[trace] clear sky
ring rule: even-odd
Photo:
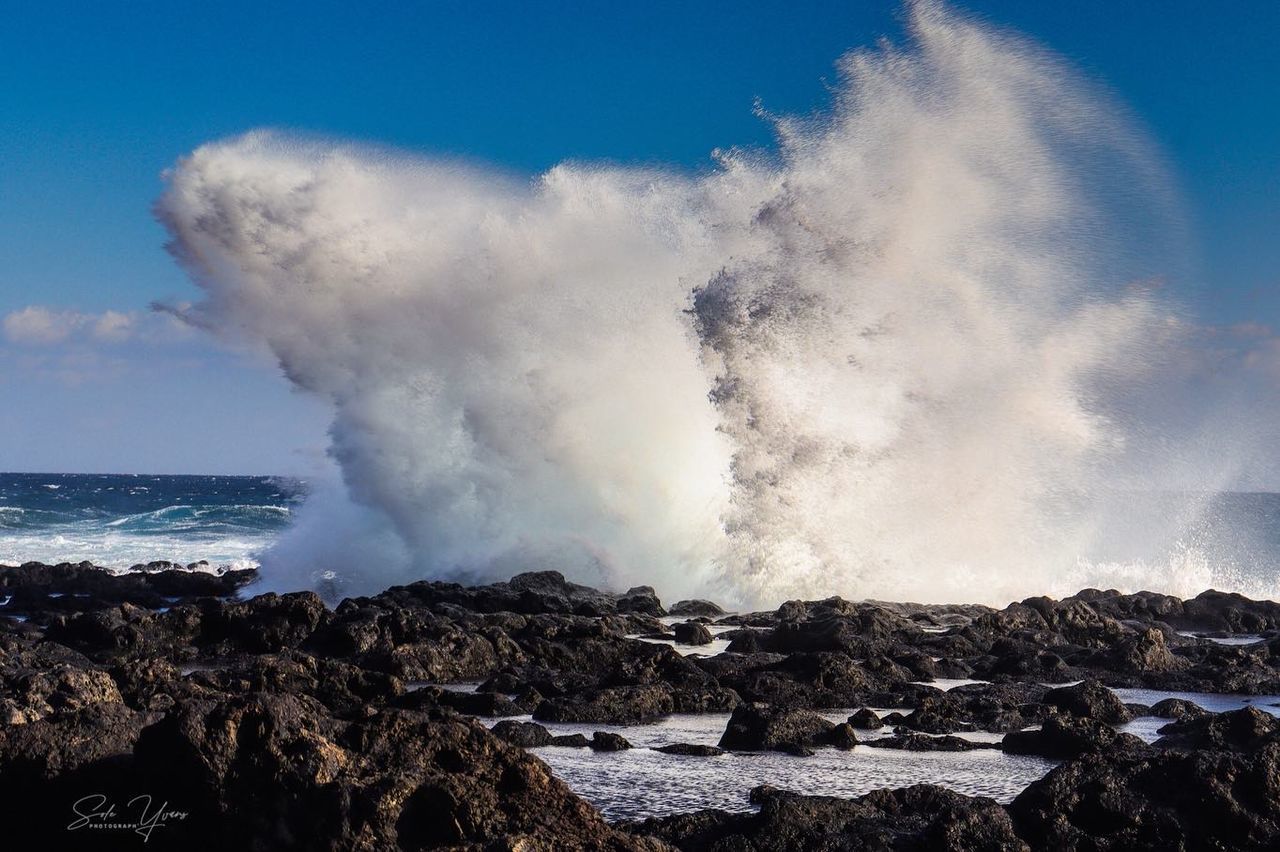
[[[459,155],[533,173],[566,158],[668,163],[706,169],[714,147],[768,143],[769,128],[751,112],[757,97],[770,112],[806,112],[824,105],[834,60],[847,49],[902,34],[897,2],[562,3],[558,2],[290,3],[82,2],[2,0],[0,35],[0,471],[307,472],[326,442],[323,405],[294,394],[270,366],[205,340],[146,310],[151,301],[197,299],[197,292],[162,248],[166,235],[149,213],[165,168],[203,142],[265,125],[360,139],[423,152]],[[1196,307],[1207,325],[1257,324],[1269,341],[1280,324],[1280,54],[1280,2],[972,0],[959,5],[1048,45],[1117,94],[1164,148],[1188,201],[1203,282]]]

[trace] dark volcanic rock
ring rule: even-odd
[[[720,748],[738,751],[785,751],[795,746],[804,747],[822,743],[835,726],[815,713],[805,710],[777,708],[757,703],[741,705],[735,709],[719,742]]]
[[[848,718],[848,723],[856,729],[873,730],[883,727],[883,723],[879,716],[873,711],[868,708],[862,708]]]
[[[493,842],[512,844],[519,838],[536,847],[634,849],[639,842],[608,827],[594,810],[571,794],[540,762],[495,737],[475,722],[398,710],[385,711],[363,722],[342,723],[327,715],[321,705],[304,697],[253,694],[216,702],[192,702],[142,733],[135,752],[140,768],[164,782],[172,802],[200,802],[205,808],[192,816],[208,843],[228,848],[258,848],[264,841],[279,849],[421,848],[481,846]]]
[[[32,619],[0,618],[0,800],[32,826],[64,824],[67,805],[88,790],[161,794],[190,815],[163,842],[187,849],[651,849],[765,850],[778,849],[1021,849],[1215,849],[1280,847],[1280,721],[1256,710],[1210,715],[1183,701],[1126,706],[1103,685],[1260,694],[1280,691],[1280,606],[1214,592],[1193,599],[1087,590],[1061,601],[1033,597],[1000,610],[827,600],[786,602],[775,611],[725,616],[711,603],[693,601],[672,608],[690,621],[667,630],[662,604],[647,586],[612,595],[567,582],[558,572],[539,572],[480,587],[423,581],[344,601],[331,611],[310,593],[224,600],[236,581],[159,565],[123,582],[90,566],[35,566],[28,570],[0,568],[0,583]],[[534,715],[537,719],[606,725],[650,722],[672,713],[730,712],[722,747],[806,755],[821,747],[856,748],[859,729],[894,725],[894,737],[862,741],[873,748],[938,749],[991,748],[949,734],[968,730],[1004,733],[1003,749],[1066,761],[1005,809],[987,801],[922,786],[841,801],[756,789],[759,814],[706,811],[612,828],[523,750],[552,746],[617,750],[628,746],[625,731],[554,736],[540,724],[508,719],[489,731],[469,716]],[[637,634],[704,642],[709,618],[734,627],[730,654],[682,656],[667,644],[635,641]],[[1146,713],[1176,718],[1150,746],[1111,727]],[[1263,632],[1256,644],[1226,646],[1177,634],[1193,625],[1202,630]],[[896,707],[883,721],[866,708],[834,726],[814,709]],[[722,748],[678,743],[655,750],[671,755],[715,756]],[[982,680],[945,691],[928,684],[941,676]],[[456,681],[484,682],[475,692],[443,688]]]
[[[1209,750],[1254,751],[1280,741],[1280,719],[1252,707],[1224,713],[1185,717],[1160,728],[1161,737],[1156,744],[1162,747],[1184,750]]]
[[[973,741],[950,735],[932,735],[917,733],[900,728],[893,737],[883,737],[865,740],[864,744],[871,747],[912,751],[938,751],[953,752],[966,751],[995,747],[991,744]]]
[[[675,703],[672,697],[672,690],[664,685],[604,688],[571,697],[551,698],[540,703],[532,715],[539,721],[614,724],[635,724],[653,721],[675,712]]]
[[[859,742],[853,727],[846,722],[837,724],[828,732],[824,736],[822,740],[824,744],[840,749],[846,750],[854,748]]]
[[[716,747],[697,744],[678,743],[659,747],[653,750],[668,754],[676,755],[710,757],[725,754],[724,750]]]
[[[705,625],[695,622],[686,622],[673,625],[673,632],[677,643],[696,646],[710,644],[713,640],[713,636]]]
[[[1194,718],[1205,715],[1209,712],[1193,702],[1176,698],[1168,698],[1158,702],[1150,708],[1150,715],[1161,718],[1177,719]]]
[[[521,722],[509,720],[504,720],[497,723],[492,729],[492,733],[510,744],[526,748],[532,748],[550,745],[552,737],[548,730],[543,726],[534,722]]]
[[[1280,746],[1273,742],[1254,752],[1212,751],[1184,752],[1136,747],[1090,752],[1060,766],[1018,796],[1008,808],[1020,835],[1035,849],[1094,849],[1103,852],[1136,850],[1273,849],[1280,845]]]
[[[300,646],[330,615],[319,596],[312,592],[294,592],[283,595],[270,593],[242,602],[229,603],[206,611],[202,622],[204,642],[225,643],[228,650],[256,653],[269,653]]]
[[[0,722],[6,725],[19,725],[35,722],[59,711],[75,710],[99,703],[121,703],[123,699],[115,681],[107,672],[63,663],[54,663],[48,659],[37,661],[32,654],[28,659],[39,667],[6,666],[0,672]]]
[[[1167,645],[1164,632],[1156,628],[1148,628],[1134,636],[1123,639],[1110,648],[1097,652],[1088,662],[1088,666],[1108,671],[1126,673],[1163,673],[1183,671],[1191,667],[1189,660],[1174,655]]]
[[[1005,735],[1001,745],[1004,751],[1013,754],[1034,754],[1056,759],[1070,759],[1085,753],[1118,748],[1141,747],[1143,741],[1129,734],[1120,733],[1108,724],[1089,718],[1055,714],[1047,718],[1039,730],[1011,732]]]
[[[669,608],[670,615],[691,616],[717,617],[725,614],[724,610],[718,605],[710,601],[697,599],[678,601]]]
[[[11,598],[5,608],[7,613],[38,614],[68,613],[106,608],[126,603],[154,608],[189,602],[208,597],[230,597],[257,579],[257,570],[236,570],[217,573],[208,571],[203,563],[184,566],[161,562],[136,567],[129,573],[115,574],[87,562],[50,565],[31,562],[18,566],[0,565],[0,597]]]
[[[921,785],[895,790],[878,790],[856,799],[801,796],[760,787],[753,791],[751,798],[762,806],[757,814],[732,814],[722,811],[703,811],[619,826],[637,834],[657,837],[686,852],[714,852],[718,850],[748,850],[752,852],[791,852],[795,850],[949,850],[953,852],[1024,852],[1028,847],[1016,835],[1006,810],[990,799],[967,797],[939,787]]]
[[[1050,690],[1044,696],[1044,703],[1072,715],[1092,719],[1110,724],[1119,724],[1131,720],[1131,714],[1117,696],[1110,690],[1093,680],[1087,680],[1079,684]]]
[[[625,737],[613,732],[595,731],[589,746],[595,751],[612,752],[627,750],[632,748],[631,744]]]

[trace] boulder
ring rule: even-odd
[[[1130,721],[1131,715],[1126,707],[1114,693],[1094,680],[1086,680],[1078,684],[1049,690],[1044,696],[1043,703],[1069,714],[1111,724],[1118,724]]]
[[[677,643],[697,646],[709,644],[713,641],[713,636],[704,624],[690,621],[673,625],[673,632]]]
[[[805,710],[772,707],[763,703],[742,704],[735,709],[719,742],[720,748],[737,751],[785,751],[793,747],[805,747],[822,743],[835,725],[815,713]]]

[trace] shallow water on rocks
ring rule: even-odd
[[[1280,716],[1280,695],[1256,695],[1185,692],[1130,688],[1113,688],[1112,691],[1124,702],[1151,705],[1168,698],[1176,698],[1190,701],[1211,712],[1225,712],[1253,706],[1270,714]]]
[[[1180,636],[1210,641],[1222,645],[1250,645],[1264,640],[1263,636],[1256,634],[1241,634],[1217,636],[1204,634],[1192,631],[1177,631]]]
[[[719,638],[723,634],[739,628],[729,625],[706,625],[713,638],[710,643],[703,645],[688,645],[676,643],[674,639],[660,639],[644,637],[637,635],[627,637],[648,643],[669,645],[680,654],[684,656],[714,656],[725,652],[732,640]],[[660,620],[669,625],[689,620],[681,617],[665,617]]]
[[[590,733],[599,730],[621,733],[635,748],[621,752],[595,752],[588,748],[545,747],[531,750],[577,793],[599,808],[608,819],[635,819],[708,808],[742,811],[754,809],[747,799],[750,789],[763,783],[805,794],[853,797],[875,790],[932,782],[969,795],[985,795],[1006,803],[1032,782],[1047,773],[1057,763],[1038,757],[1007,755],[991,748],[965,752],[915,752],[859,746],[848,752],[824,747],[808,758],[778,753],[730,753],[715,757],[667,755],[652,748],[681,742],[715,746],[728,723],[729,714],[674,715],[653,724],[626,727],[598,725],[542,723],[554,734]],[[821,711],[832,722],[843,722],[853,710]],[[864,740],[892,734],[888,727],[875,731],[857,731],[858,737]],[[963,735],[976,740],[997,741],[998,735]]]

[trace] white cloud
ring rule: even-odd
[[[12,312],[4,317],[2,325],[5,338],[12,343],[35,345],[50,345],[65,341],[73,332],[80,321],[81,315],[72,311],[54,311],[41,306],[30,306],[21,310]]]
[[[85,342],[115,344],[139,340],[150,342],[171,341],[190,336],[190,331],[183,323],[172,315],[150,312],[108,310],[98,313],[33,305],[9,313],[0,320],[0,331],[6,341],[12,344],[28,346],[49,346],[71,342],[80,343]]]
[[[135,315],[123,313],[112,310],[107,310],[95,319],[92,324],[91,333],[95,339],[108,342],[121,342],[130,338],[134,332],[137,324]]]

